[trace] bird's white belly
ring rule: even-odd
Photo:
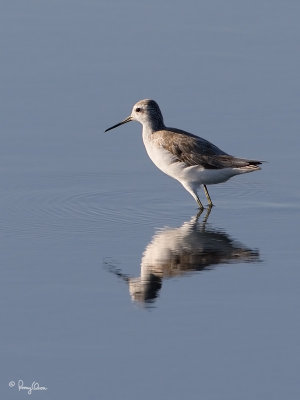
[[[153,163],[163,172],[184,184],[188,184],[194,186],[198,186],[202,184],[215,184],[227,181],[230,178],[238,173],[231,168],[215,169],[206,169],[199,165],[191,166],[187,166],[185,163],[176,161],[176,157],[170,152],[155,143],[153,143],[147,138],[143,137],[146,150]]]

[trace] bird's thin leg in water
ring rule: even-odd
[[[200,209],[200,207],[195,217],[195,223],[197,224],[198,221],[204,210],[204,208]]]
[[[208,192],[207,188],[205,184],[203,184],[204,191],[210,207],[214,206],[213,205],[212,201]]]
[[[204,208],[203,204],[202,203],[199,198],[198,194],[196,193],[195,192],[196,198],[198,200],[196,200],[198,204],[200,210],[203,210]]]
[[[206,212],[203,219],[199,225],[200,229],[201,227],[201,232],[205,232],[205,229],[207,221],[212,209],[212,206],[209,205],[206,210]],[[204,210],[200,210],[198,213],[196,219],[197,217],[196,222],[197,222],[199,218],[203,211]]]
[[[204,225],[205,225],[207,221],[212,209],[212,205],[210,205],[207,207],[206,214],[203,219],[203,221],[202,221]]]

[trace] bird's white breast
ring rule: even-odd
[[[184,179],[185,175],[186,166],[183,162],[179,162],[173,154],[162,146],[162,142],[163,138],[159,141],[160,140],[153,140],[150,133],[143,131],[143,139],[146,150],[149,157],[156,166],[162,171],[168,175],[180,181]]]

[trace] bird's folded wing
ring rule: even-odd
[[[204,139],[186,132],[171,128],[167,128],[166,130],[154,132],[154,135],[156,135],[155,139],[159,142],[161,146],[170,152],[174,155],[174,162],[182,162],[189,166],[198,165],[208,169],[236,168],[251,167],[255,167],[262,163],[261,161],[238,158],[229,155],[210,142]]]

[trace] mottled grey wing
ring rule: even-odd
[[[236,168],[259,165],[262,162],[255,160],[251,160],[236,158],[226,153],[210,142],[204,139],[180,130],[168,128],[163,135],[165,140],[163,141],[162,146],[172,153],[175,157],[177,162],[184,162],[187,166],[200,165],[208,169]]]

